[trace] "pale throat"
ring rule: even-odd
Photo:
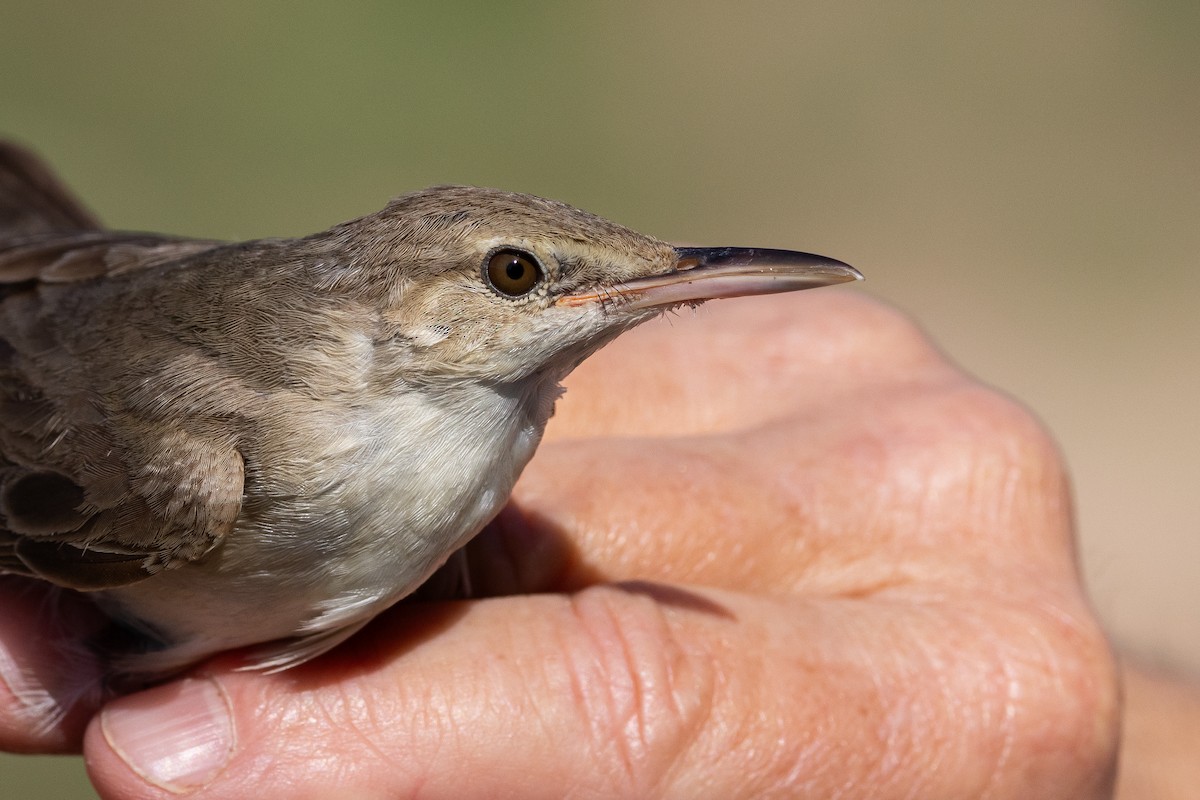
[[[492,384],[464,381],[436,393],[417,390],[399,392],[374,399],[353,412],[352,428],[358,444],[335,469],[346,469],[343,502],[369,510],[369,518],[361,520],[383,540],[394,530],[421,530],[426,534],[417,541],[410,540],[408,557],[424,558],[424,546],[444,550],[435,544],[446,535],[460,546],[501,509],[520,473],[535,452],[560,390],[556,381],[545,377],[512,384]]]

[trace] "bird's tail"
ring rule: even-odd
[[[28,150],[8,141],[0,140],[0,240],[52,232],[95,230],[103,228],[98,220],[94,217],[41,159]]]

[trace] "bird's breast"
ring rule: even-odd
[[[335,630],[368,617],[412,591],[498,512],[537,446],[545,422],[538,399],[483,388],[455,397],[402,394],[355,407],[311,409],[274,417],[291,420],[291,429],[266,433],[252,459],[259,474],[247,486],[246,512],[226,541],[203,561],[170,570],[113,595],[125,614],[170,643],[202,639],[221,649],[264,640]],[[241,620],[233,630],[227,623],[232,617]]]

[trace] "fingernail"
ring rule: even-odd
[[[151,784],[175,793],[186,793],[202,787],[215,778],[229,760],[234,749],[235,735],[228,700],[220,686],[211,679],[197,677],[158,687],[114,701],[101,713],[101,729],[109,745],[130,768]]]

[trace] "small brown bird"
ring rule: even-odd
[[[442,186],[403,196],[376,213],[303,238],[228,243],[104,230],[32,154],[0,143],[0,569],[88,593],[108,615],[139,634],[145,646],[113,660],[114,673],[148,678],[169,674],[222,650],[255,645],[254,666],[281,670],[319,655],[414,589],[498,512],[537,446],[567,374],[608,340],[670,308],[710,299],[802,289],[862,278],[853,268],[832,259],[797,252],[742,248],[677,248],[558,202],[490,189]]]

